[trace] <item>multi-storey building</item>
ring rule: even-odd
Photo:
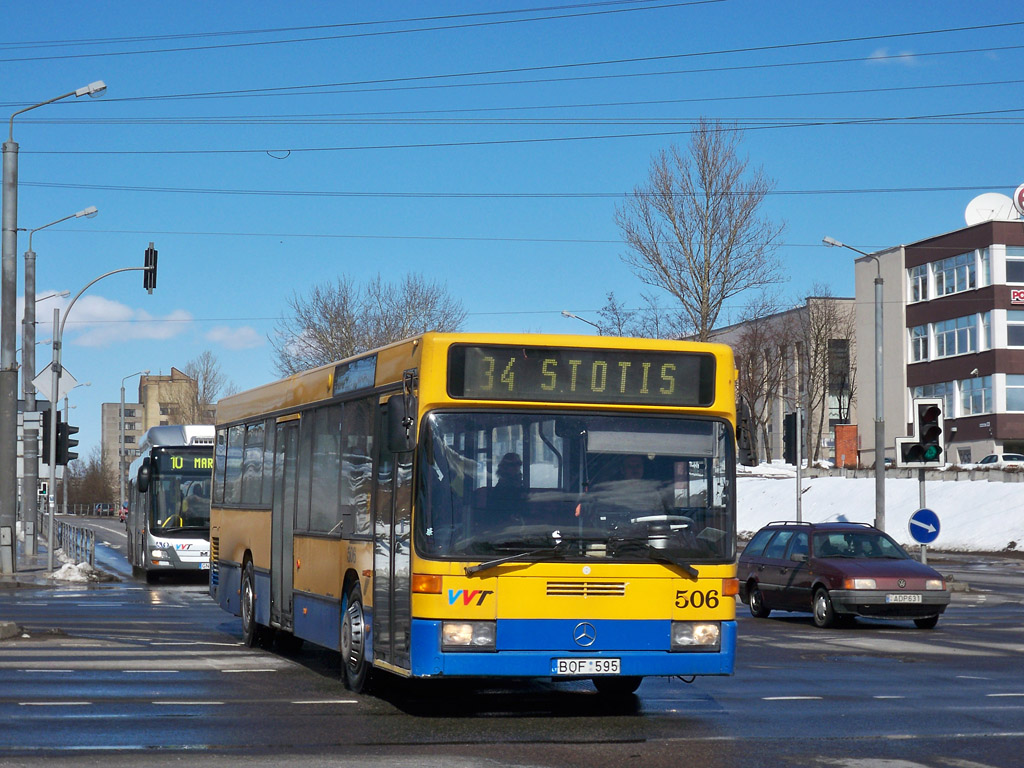
[[[946,460],[952,463],[974,463],[986,454],[1000,451],[1017,452],[1024,450],[1024,222],[993,220],[855,259],[856,297],[860,414],[874,414],[875,330],[874,280],[883,278],[883,393],[886,455],[893,455],[895,438],[909,434],[914,397],[940,397],[944,403]],[[865,423],[860,430],[862,463],[873,464],[873,442]]]
[[[215,409],[210,407],[197,411],[197,382],[186,374],[172,366],[170,375],[143,375],[139,377],[137,401],[124,403],[124,453],[123,466],[127,467],[138,454],[138,441],[150,427],[180,423],[214,423]],[[102,464],[116,479],[119,463],[119,449],[121,430],[121,402],[102,403]]]

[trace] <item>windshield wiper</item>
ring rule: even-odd
[[[673,557],[670,552],[656,548],[650,547],[648,551],[648,555],[652,561],[673,565],[683,570],[696,580],[699,576],[699,571],[691,565]]]
[[[488,570],[505,563],[519,561],[545,554],[559,557],[560,558],[564,556],[564,548],[561,542],[552,546],[538,548],[520,552],[505,557],[489,560],[474,566],[467,566],[465,569],[466,576],[472,576],[482,571]]]

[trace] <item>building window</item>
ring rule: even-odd
[[[920,362],[928,359],[928,325],[922,325],[910,329],[910,338],[911,362]]]
[[[933,269],[935,284],[935,294],[939,297],[977,288],[975,254],[972,252],[952,257],[933,263]]]
[[[991,376],[985,376],[960,381],[961,396],[960,398],[961,408],[960,416],[967,416],[991,412],[992,397]]]
[[[124,418],[134,418],[136,414],[135,413],[135,409],[131,408],[125,408],[123,414]]]
[[[1024,246],[1006,246],[1006,277],[1007,283],[1024,283]]]
[[[975,316],[969,316],[934,323],[935,347],[935,359],[973,352],[977,352],[977,325]]]
[[[928,264],[914,267],[908,270],[909,298],[910,303],[924,301],[929,298],[928,285]]]
[[[956,399],[956,388],[953,382],[943,382],[939,383],[920,386],[912,388],[911,393],[912,398],[939,398],[943,400],[943,412],[946,418],[954,418],[954,407]]]
[[[1006,410],[1016,412],[1024,412],[1024,375],[1016,374],[1007,374],[1006,379]]]
[[[135,437],[130,435],[126,435],[124,439],[125,444],[134,444],[135,442]]]
[[[1024,310],[1007,310],[1007,345],[1010,347],[1024,347]]]

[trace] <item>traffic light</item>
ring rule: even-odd
[[[41,456],[43,463],[49,463],[50,455],[51,427],[51,420],[50,409],[46,409],[41,412],[42,451]]]
[[[933,467],[942,466],[945,462],[943,458],[944,450],[944,427],[942,408],[944,402],[940,399],[915,399],[913,432],[910,438],[897,439],[901,466]]]
[[[157,274],[157,257],[158,253],[151,242],[145,252],[144,267],[144,288],[151,294],[156,286]]]
[[[58,421],[57,450],[56,464],[65,466],[70,462],[78,458],[78,453],[70,450],[78,445],[78,440],[72,438],[71,436],[79,432],[79,428],[71,426],[67,423]]]

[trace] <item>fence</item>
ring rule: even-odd
[[[91,530],[63,520],[55,520],[55,535],[57,547],[61,548],[66,556],[76,563],[88,562],[90,566],[95,566],[95,532]]]

